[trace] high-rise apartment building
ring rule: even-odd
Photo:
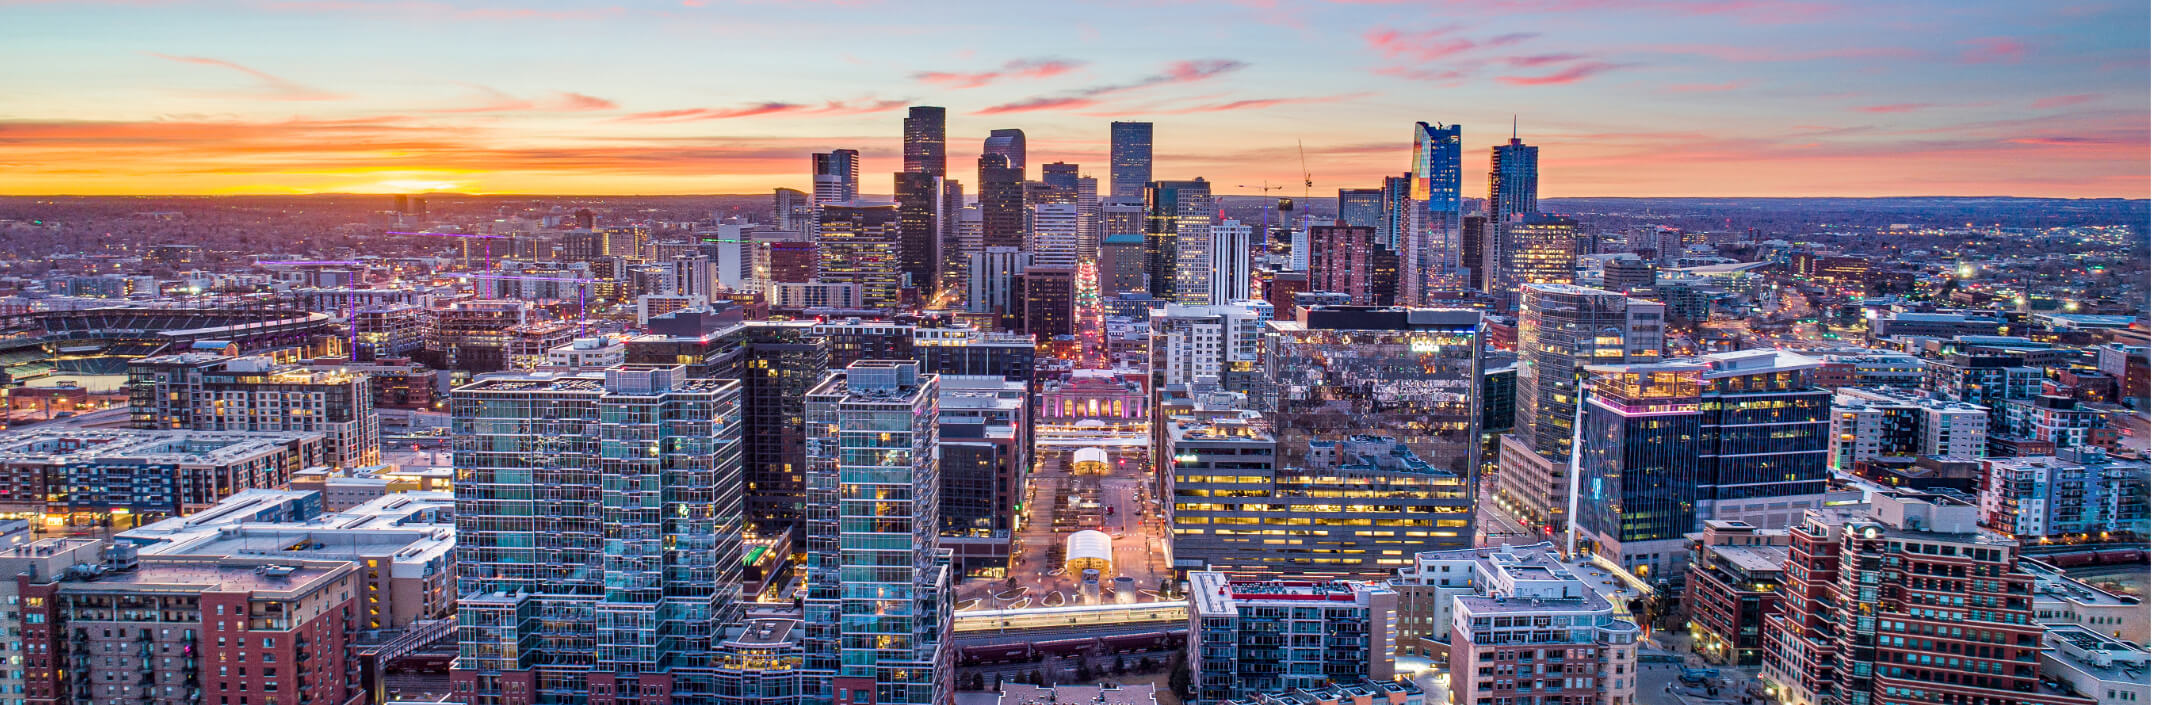
[[[1149,317],[1151,370],[1157,378],[1151,388],[1160,389],[1165,385],[1192,384],[1211,378],[1227,388],[1242,389],[1251,383],[1256,372],[1265,321],[1273,317],[1272,308],[1257,301],[1216,306],[1166,305]]]
[[[1564,284],[1539,284],[1525,288],[1518,313],[1517,346],[1518,352],[1514,432],[1501,437],[1495,497],[1498,504],[1549,536],[1564,531],[1570,486],[1568,472],[1577,408],[1577,388],[1581,367],[1592,364],[1628,364],[1656,362],[1663,354],[1663,304],[1626,297],[1622,294]]]
[[[1922,458],[1977,460],[1985,454],[1988,423],[1988,409],[1975,404],[1935,399],[1905,391],[1887,388],[1868,389],[1846,388],[1835,390],[1832,413],[1831,462],[1834,468],[1847,473],[1855,472],[1860,464],[1881,461],[1908,462]]]
[[[1109,195],[1113,198],[1139,200],[1153,178],[1153,124],[1149,122],[1112,122],[1111,127],[1110,155],[1111,187]]]
[[[1307,453],[1318,443],[1337,441],[1381,428],[1438,473],[1454,475],[1474,490],[1481,404],[1483,331],[1479,312],[1466,310],[1319,306],[1299,308],[1296,321],[1267,321],[1257,395],[1282,446],[1281,466],[1307,467]],[[1471,546],[1472,533],[1468,527],[1435,526],[1426,539],[1431,548]]]
[[[942,178],[926,172],[902,172],[894,174],[894,197],[898,211],[900,241],[899,266],[907,286],[914,287],[926,297],[937,290],[940,257],[939,247],[944,228],[943,215],[947,209],[943,201],[946,191]]]
[[[1454,703],[1489,705],[1501,703],[1577,703],[1587,705],[1633,705],[1639,681],[1636,652],[1643,631],[1582,577],[1579,569],[1545,547],[1524,547],[1515,551],[1501,550],[1478,558],[1473,566],[1473,594],[1452,594],[1447,660]]]
[[[946,111],[944,107],[926,106],[911,106],[903,122],[903,172],[924,174],[941,178],[946,176]]]
[[[1235,219],[1230,219],[1209,227],[1206,249],[1207,262],[1203,269],[1207,289],[1204,303],[1220,305],[1251,298],[1251,253],[1252,227]]]
[[[830,204],[853,201],[859,197],[860,157],[856,150],[842,149],[827,153],[812,153],[812,179],[813,187],[811,205],[814,211]]]
[[[135,359],[129,365],[129,390],[132,425],[140,429],[319,433],[325,437],[331,465],[348,469],[381,463],[379,423],[366,375],[277,363],[269,356],[234,357],[204,353],[186,353]]]
[[[1238,580],[1222,573],[1202,571],[1190,574],[1187,658],[1198,703],[1222,703],[1297,689],[1319,689],[1331,685],[1394,680],[1393,633],[1399,596],[1387,586],[1370,582],[1333,582]]]
[[[1376,250],[1373,240],[1374,229],[1367,226],[1346,225],[1344,220],[1330,226],[1314,226],[1309,230],[1310,256],[1308,273],[1311,290],[1347,294],[1352,305],[1376,305],[1371,277],[1374,272],[1372,257]]]
[[[1032,265],[1032,254],[1012,247],[989,247],[970,255],[965,304],[967,312],[998,314],[1001,326],[1009,326],[1009,321],[1018,317],[1022,301],[1016,294],[1015,279]]]
[[[1508,301],[1517,301],[1524,287],[1536,284],[1574,284],[1578,250],[1579,224],[1572,219],[1559,216],[1536,214],[1516,222],[1487,224],[1497,231],[1493,239],[1491,293]]]
[[[1080,241],[1077,205],[1072,203],[1044,203],[1031,206],[1026,242],[1033,266],[1070,269],[1075,268],[1079,260]]]
[[[1208,239],[1212,213],[1212,202],[1209,183],[1202,178],[1188,181],[1158,181],[1150,183],[1145,192],[1145,249],[1150,293],[1156,298],[1190,304],[1203,302],[1204,288],[1195,288],[1190,280],[1206,281],[1201,272],[1188,272],[1183,265],[1191,262],[1198,266],[1205,263],[1205,244]]]
[[[1824,509],[1809,513],[1804,524],[1792,527],[1780,612],[1766,623],[1763,679],[1772,699],[1797,705],[1915,705],[1922,703],[2089,705],[2093,700],[2051,689],[2042,683],[2040,660],[2046,628],[2035,620],[2034,577],[2019,565],[2017,542],[1981,527],[1975,506],[1945,496],[1895,491],[1874,493],[1865,507]]]
[[[1493,147],[1487,206],[1489,222],[1498,224],[1513,222],[1539,212],[1537,204],[1538,184],[1538,147],[1524,144],[1519,137],[1511,137],[1508,144]]]
[[[846,203],[828,204],[822,209],[818,234],[819,266],[818,281],[828,283],[851,283],[858,286],[863,306],[871,308],[893,308],[901,305],[903,242],[900,213],[897,206],[850,201]]]
[[[469,702],[507,704],[653,698],[708,690],[697,681],[715,642],[739,616],[743,523],[740,382],[687,377],[685,366],[626,365],[598,373],[487,376],[452,393],[458,512],[459,653],[452,675],[455,691]]]
[[[862,360],[830,375],[809,393],[806,412],[809,435],[807,574],[806,578],[804,664],[806,671],[832,673],[829,690],[806,688],[806,694],[825,702],[885,705],[943,705],[952,693],[950,568],[937,549],[940,484],[937,475],[938,376],[921,374],[914,361]]]
[[[1013,165],[1005,155],[985,151],[978,161],[978,208],[980,212],[980,242],[982,247],[1023,247],[1026,226],[1027,208],[1024,169]]]

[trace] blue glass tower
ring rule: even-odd
[[[1422,213],[1424,240],[1414,253],[1404,253],[1414,261],[1424,288],[1431,289],[1450,271],[1460,249],[1462,180],[1460,125],[1435,125],[1419,121],[1415,126],[1412,174],[1412,198],[1423,203],[1426,210]]]

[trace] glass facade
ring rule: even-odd
[[[1140,199],[1152,179],[1153,124],[1149,122],[1112,122],[1111,127],[1111,145],[1110,152],[1111,186],[1110,197],[1120,199]]]
[[[1270,321],[1263,349],[1261,395],[1285,454],[1284,466],[1303,466],[1305,450],[1312,441],[1335,441],[1380,428],[1437,470],[1473,478],[1482,410],[1478,397],[1483,379],[1481,315],[1471,311],[1390,308],[1324,307],[1301,310],[1302,322]]]

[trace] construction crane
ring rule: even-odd
[[[1310,191],[1313,185],[1312,176],[1302,146],[1301,138],[1297,143],[1304,188],[1303,196],[1300,203],[1300,216],[1309,215],[1309,209]]]
[[[1269,192],[1282,190],[1287,187],[1280,185],[1270,185],[1265,180],[1257,188],[1262,191],[1263,198],[1265,199]],[[1267,219],[1267,209],[1263,208],[1262,213],[1262,233],[1269,233]],[[1256,188],[1256,187],[1241,184],[1236,188]]]

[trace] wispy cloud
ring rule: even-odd
[[[1176,60],[1159,72],[1130,82],[1098,85],[1059,95],[1041,96],[995,105],[976,111],[977,115],[989,115],[1089,107],[1100,105],[1105,98],[1157,86],[1204,81],[1245,68],[1249,65],[1241,61],[1225,59]]]
[[[1708,44],[1660,44],[1656,45],[1631,47],[1635,50],[1646,52],[1696,55],[1734,62],[1795,62],[1834,59],[1877,58],[1911,58],[1921,55],[1918,50],[1907,47],[1841,47],[1818,49],[1787,49],[1768,47],[1749,47]]]
[[[1176,115],[1263,109],[1287,105],[1335,103],[1372,96],[1369,92],[1315,96],[1242,99],[1223,102],[1205,103],[1180,107],[1160,107],[1128,110],[1109,113],[1090,113],[1091,116],[1114,116],[1130,114]]]
[[[1885,104],[1862,106],[1854,109],[1860,112],[1878,114],[1895,114],[1908,113],[1936,106],[1931,103],[1898,103],[1896,104]]]
[[[2082,104],[2099,100],[2102,96],[2098,94],[2075,94],[2040,98],[2034,101],[2032,107],[2038,109],[2050,109]]]
[[[1003,79],[1039,79],[1053,77],[1071,72],[1082,66],[1085,62],[1054,58],[1033,58],[1011,60],[994,70],[968,73],[960,72],[917,72],[913,77],[918,81],[959,89],[980,87]]]
[[[902,99],[864,99],[851,101],[836,100],[817,103],[762,102],[727,108],[690,108],[632,113],[618,117],[617,121],[638,122],[684,122],[752,117],[784,114],[808,116],[869,114],[889,111],[908,105],[909,101]]]
[[[1960,62],[1969,64],[1990,63],[2015,63],[2023,60],[2030,47],[2025,42],[2011,37],[1997,36],[1969,39],[1959,42],[1965,49],[1960,56]]]
[[[174,55],[152,52],[147,52],[151,56],[169,61],[221,68],[241,73],[257,79],[259,85],[254,97],[276,100],[299,101],[328,101],[346,99],[346,95],[311,88],[278,76],[233,62],[209,57]]]
[[[1390,28],[1376,28],[1363,35],[1367,46],[1389,58],[1416,61],[1432,61],[1481,49],[1510,45],[1536,37],[1537,33],[1512,33],[1483,38],[1460,36],[1457,28],[1447,27],[1435,29],[1407,32]]]
[[[1623,64],[1592,61],[1587,61],[1549,74],[1526,76],[1502,76],[1498,80],[1503,83],[1519,86],[1558,85],[1575,83],[1595,75],[1623,67]]]

